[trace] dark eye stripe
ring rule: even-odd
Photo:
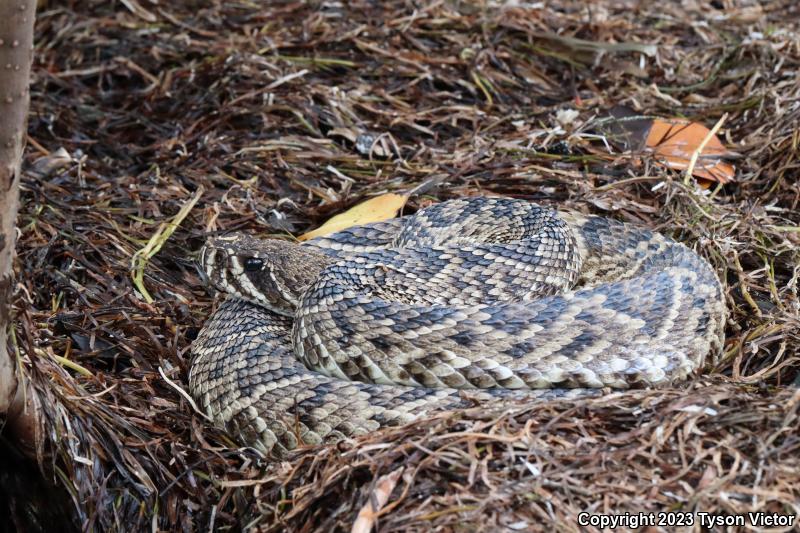
[[[261,258],[253,257],[247,257],[244,262],[244,270],[249,272],[258,271],[262,269],[264,263]]]

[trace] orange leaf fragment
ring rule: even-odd
[[[298,237],[299,242],[341,231],[350,227],[394,218],[406,202],[409,196],[392,193],[387,193],[365,201],[340,214],[334,216],[317,229],[306,233]]]
[[[676,119],[668,120],[654,119],[645,144],[652,152],[657,163],[667,168],[678,170],[685,170],[689,167],[693,154],[702,144],[710,130],[700,123]],[[699,154],[691,175],[701,179],[724,184],[733,179],[735,170],[734,166],[723,159],[730,154],[717,136],[713,134]]]

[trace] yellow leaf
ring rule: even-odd
[[[341,231],[350,227],[389,219],[394,217],[405,204],[408,198],[407,196],[393,193],[388,193],[367,200],[338,215],[334,216],[317,229],[299,236],[298,240],[303,241]]]

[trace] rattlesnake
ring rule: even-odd
[[[606,218],[552,210],[518,199],[468,198],[434,204],[412,215],[350,229],[302,244],[236,234],[209,239],[202,252],[201,271],[218,290],[227,294],[192,345],[194,357],[189,379],[192,394],[213,420],[245,443],[277,454],[300,445],[331,441],[410,421],[437,409],[451,409],[506,398],[548,398],[596,394],[604,389],[659,385],[683,379],[721,352],[726,312],[720,282],[708,263],[689,248],[657,233]]]

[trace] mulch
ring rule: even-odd
[[[381,531],[579,531],[578,513],[800,513],[800,158],[800,8],[795,1],[631,2],[372,2],[214,2],[129,0],[122,2],[39,2],[29,133],[20,211],[14,345],[44,415],[37,450],[43,477],[56,486],[72,526],[87,530],[185,530],[339,531],[376,523]],[[600,398],[509,406],[476,406],[330,446],[300,449],[288,458],[272,462],[207,425],[183,397],[191,358],[188,346],[209,314],[213,300],[194,270],[195,255],[207,236],[240,229],[263,237],[302,233],[342,210],[381,192],[407,192],[425,181],[438,184],[410,199],[406,213],[433,202],[476,193],[506,195],[639,223],[675,237],[710,259],[725,286],[729,315],[725,353],[692,382],[664,389],[616,392]],[[735,156],[736,180],[704,189],[637,150],[624,150],[597,125],[618,104],[646,116],[683,117],[711,126],[728,113],[719,136]],[[45,518],[26,508],[24,491],[16,493],[12,522],[35,529]]]

